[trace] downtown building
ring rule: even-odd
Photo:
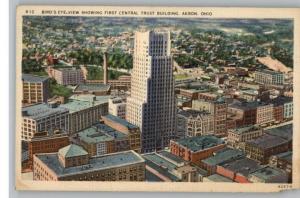
[[[162,149],[168,145],[170,140],[176,136],[176,104],[174,87],[173,68],[173,60],[170,51],[171,44],[170,39],[170,32],[165,32],[148,31],[144,32],[137,32],[135,36],[133,62],[133,66],[131,82],[131,95],[127,100],[126,119],[131,123],[140,127],[141,131],[142,148],[142,152],[151,152]]]
[[[284,82],[284,74],[280,72],[269,70],[263,70],[259,71],[255,71],[254,76],[255,83],[256,82],[261,84],[274,85],[282,85]]]
[[[23,94],[22,103],[29,104],[39,103],[46,102],[49,97],[49,79],[48,77],[34,76],[36,75],[26,74],[22,74],[23,92]]]

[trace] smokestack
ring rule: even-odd
[[[107,52],[104,52],[103,61],[103,76],[104,74],[103,78],[103,82],[105,85],[108,84],[108,61]]]

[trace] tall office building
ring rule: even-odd
[[[142,147],[142,152],[150,152],[163,149],[164,147],[168,146],[170,139],[174,138],[176,134],[176,111],[174,87],[174,80],[172,70],[173,61],[170,51],[171,44],[170,39],[170,32],[164,32],[148,31],[146,32],[137,32],[135,35],[132,77],[131,80],[131,95],[127,100],[127,112],[126,117],[128,121],[140,127],[141,131]]]

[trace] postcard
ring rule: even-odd
[[[99,6],[25,6],[17,7],[16,62],[16,168],[16,190],[63,191],[128,191],[213,192],[276,192],[300,188],[300,149],[299,96],[299,76],[300,8],[228,8],[174,7],[121,7]]]

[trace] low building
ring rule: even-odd
[[[116,116],[114,116],[110,114],[109,114],[105,116],[101,116],[101,118],[103,121],[105,125],[109,126],[114,129],[129,136],[130,145],[130,149],[135,151],[139,153],[141,150],[141,133],[139,127],[130,123],[127,121]]]
[[[226,127],[227,119],[227,104],[224,99],[224,98],[221,97],[213,101],[201,99],[202,100],[193,100],[192,105],[192,109],[197,110],[203,111],[207,111],[213,115],[214,117],[214,135],[218,137],[223,137],[227,136],[227,125]]]
[[[102,115],[107,115],[108,113],[108,100],[109,96],[104,96],[84,95],[74,95],[69,99],[68,103],[67,103],[60,105],[60,106],[69,110],[69,120],[68,133],[73,134],[87,128],[91,126],[99,121]]]
[[[244,157],[240,159],[234,160],[230,162],[217,165],[216,172],[218,174],[230,179],[230,180],[234,181],[238,183],[250,183],[250,181],[248,179],[249,174],[261,168],[261,167],[258,162]]]
[[[292,174],[293,170],[292,165],[292,157],[293,153],[292,151],[288,151],[286,152],[271,156],[269,160],[269,164],[271,167],[275,167],[284,170],[288,175],[288,179],[291,184],[292,180]]]
[[[82,69],[78,67],[79,68],[73,67],[55,68],[48,67],[48,73],[50,73],[55,80],[56,80],[58,84],[65,85],[76,85],[84,83],[84,75]]]
[[[233,161],[240,158],[244,157],[246,155],[241,151],[236,149],[224,148],[214,153],[213,156],[207,158],[203,160],[201,160],[200,167],[208,171],[208,175],[214,174],[216,173],[217,165],[218,165]]]
[[[234,114],[240,117],[241,119],[241,120],[237,125],[237,127],[252,125],[256,124],[257,118],[257,109],[258,103],[256,102],[243,102],[235,101],[228,105],[228,114]]]
[[[26,104],[30,104],[47,102],[48,97],[49,99],[50,92],[49,83],[49,79],[48,77],[44,77],[28,74],[22,74],[22,81],[23,89],[22,87],[23,94],[22,103]]]
[[[59,130],[55,130],[55,131],[42,132],[36,133],[28,143],[29,159],[29,168],[32,169],[33,160],[33,156],[34,154],[43,153],[50,153],[57,152],[59,149],[64,147],[70,144],[69,138],[66,132],[64,131]]]
[[[213,155],[214,152],[221,149],[225,147],[225,144],[223,140],[214,136],[195,136],[197,137],[182,138],[184,139],[175,140],[171,140],[170,143],[170,147],[171,153],[184,159],[184,160],[192,162],[196,164],[200,164],[201,162],[200,161],[209,157]]]
[[[68,130],[69,122],[69,110],[66,108],[59,106],[56,104],[52,104],[50,103],[46,104],[42,103],[43,104],[37,104],[25,107],[22,108],[22,123],[21,136],[22,140],[29,141],[30,141],[33,136],[37,133],[41,132],[45,132],[59,130],[67,131]]]
[[[180,89],[179,94],[180,95],[188,98],[193,100],[198,98],[198,95],[199,91],[194,89]]]
[[[279,137],[284,139],[288,142],[288,146],[289,150],[292,150],[293,148],[293,130],[293,124],[289,124],[281,126],[265,130],[265,133],[271,135]]]
[[[255,70],[254,77],[255,82],[262,84],[278,85],[282,85],[284,82],[284,74],[280,72],[269,70],[268,70],[264,69],[266,70],[256,71]]]
[[[122,98],[118,97],[113,97],[115,98],[111,98],[108,100],[109,114],[120,117],[120,118],[125,119],[126,117],[126,103]]]
[[[257,106],[256,125],[257,124],[263,124],[270,123],[274,121],[275,121],[273,111],[273,104],[267,104],[263,103]]]
[[[115,137],[110,135],[106,133],[105,132],[114,130],[110,128],[111,127],[101,130],[96,125],[81,131],[78,133],[72,136],[72,141],[77,144],[82,146],[89,154],[89,156],[93,157],[94,156],[100,156],[102,155],[116,152],[115,139]]]
[[[73,92],[76,94],[92,94],[98,96],[110,95],[111,87],[110,85],[107,85],[99,83],[90,83],[86,84],[80,84],[75,88]]]
[[[288,174],[284,171],[280,169],[267,166],[267,167],[262,168],[255,171],[250,174],[249,175],[248,177],[250,182],[257,183],[288,183]]]
[[[57,153],[41,154],[34,155],[33,178],[34,180],[51,181],[145,181],[145,162],[143,158],[134,151],[127,151],[110,154],[97,157],[89,158],[88,153],[81,147],[73,144],[59,150]]]
[[[270,156],[281,153],[289,150],[289,143],[287,140],[280,137],[267,134],[264,134],[264,135],[256,139],[252,140],[246,142],[245,147],[245,151],[248,157],[252,159],[260,162],[264,164],[268,163],[269,159]]]
[[[162,152],[154,153],[150,153],[142,155],[142,156],[145,160],[146,167],[146,171],[147,171],[159,178],[163,181],[168,182],[176,181],[177,182],[199,182],[199,178],[197,168],[193,166],[192,166],[187,162],[180,158],[166,151],[160,151]],[[146,178],[147,181],[151,181],[151,176],[150,178]]]
[[[191,137],[205,135],[210,135],[214,134],[214,116],[209,113],[205,111],[199,111],[190,109],[188,110],[180,110],[177,114],[177,132],[179,135],[180,133],[179,138],[187,137]]]
[[[244,150],[246,140],[247,141],[252,140],[257,138],[263,135],[263,129],[257,126],[253,125],[249,126],[243,127],[232,129],[231,128],[228,132],[228,137],[227,141],[228,145],[234,148],[240,149]]]

